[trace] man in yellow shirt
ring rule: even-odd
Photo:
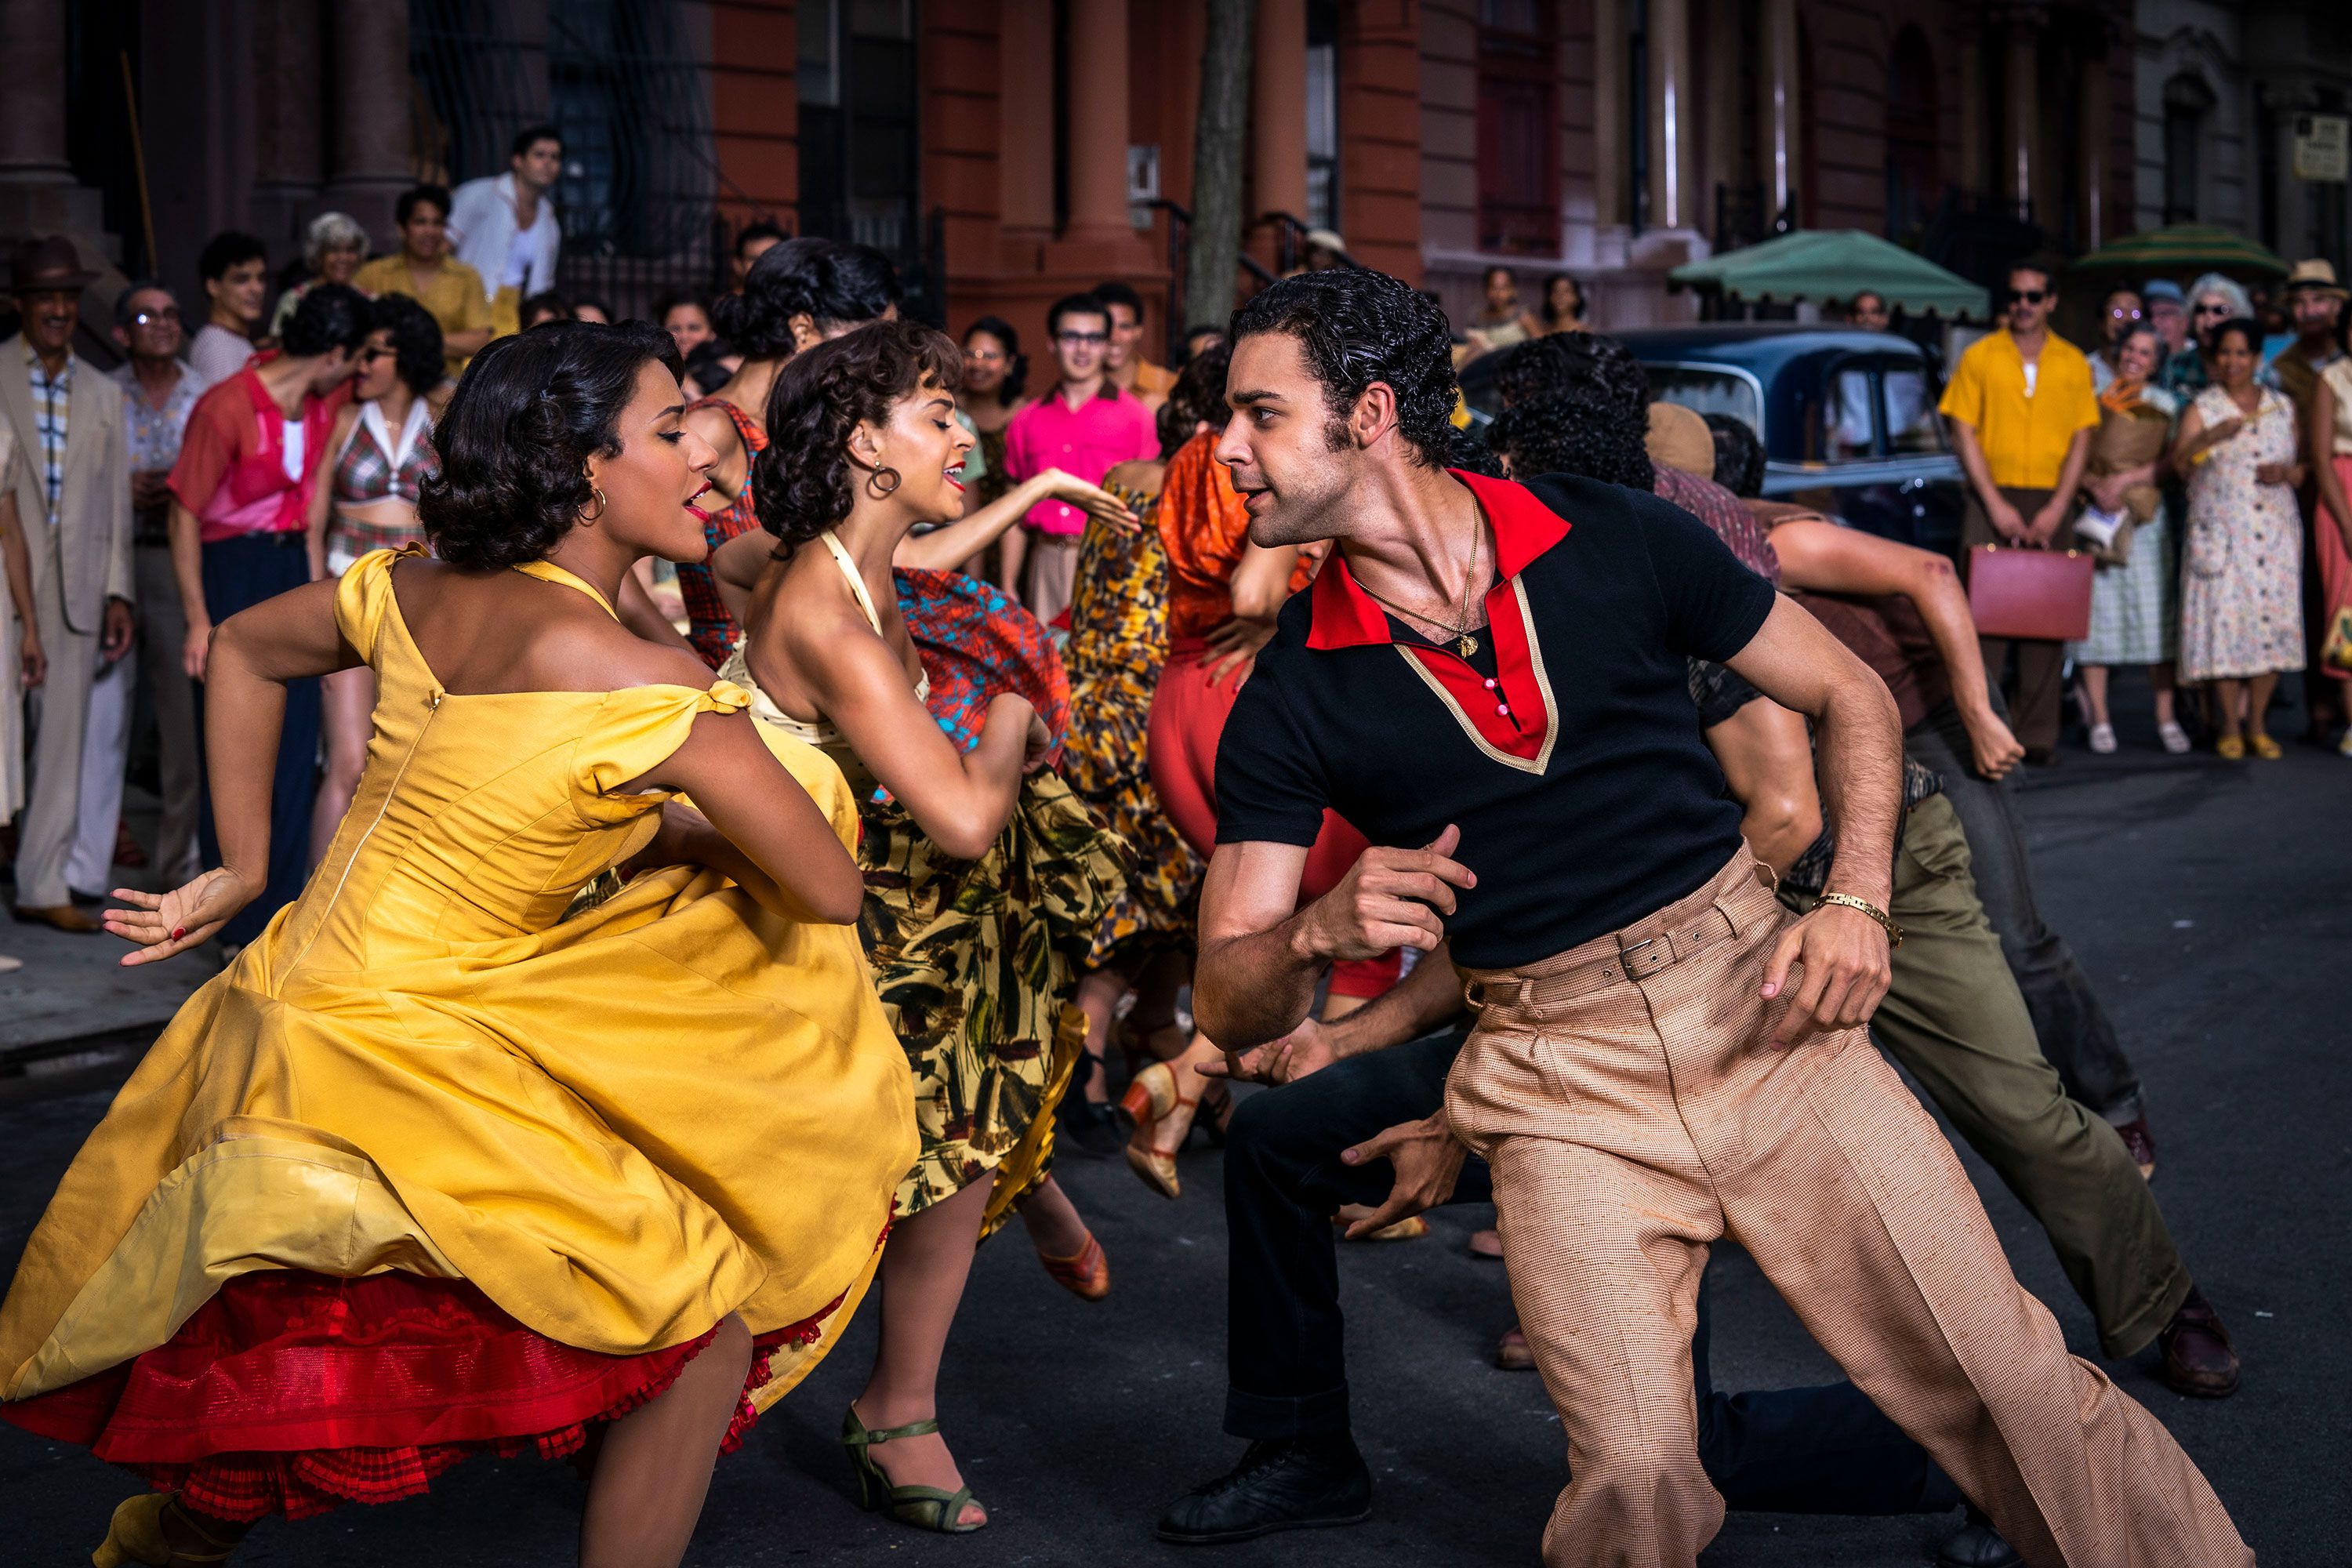
[[[479,272],[450,253],[446,225],[452,197],[445,187],[422,184],[404,193],[395,204],[395,217],[402,237],[402,250],[367,262],[353,278],[354,286],[371,295],[403,293],[420,302],[442,328],[446,372],[453,379],[461,374],[468,358],[487,344],[492,335],[491,311]]]
[[[1962,543],[2064,549],[2073,544],[2072,513],[2099,413],[2088,361],[2079,350],[2047,330],[2057,297],[2048,270],[2022,262],[2009,273],[2005,324],[1965,351],[1939,405],[1967,477],[1969,491],[1962,529]],[[1988,674],[1998,685],[2013,646],[2018,664],[2010,721],[2031,763],[2051,761],[2058,739],[2063,643],[1983,637],[1979,642]]]

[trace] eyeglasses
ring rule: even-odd
[[[1108,333],[1099,331],[1092,332],[1066,331],[1056,334],[1056,342],[1073,345],[1105,345],[1109,341]]]
[[[168,306],[159,310],[135,312],[132,318],[132,324],[142,327],[164,322],[178,324],[182,319],[181,314],[176,306]]]
[[[988,349],[965,349],[962,356],[968,361],[992,363],[1003,360],[1007,357],[1002,351]]]
[[[2142,319],[2142,311],[2137,309],[2118,309],[2112,310],[2108,312],[2110,319],[2120,321],[2137,321]]]
[[[2200,317],[2210,316],[2227,316],[2230,312],[2230,308],[2226,303],[2213,302],[2200,302],[2194,307],[2193,314]]]
[[[2042,289],[2011,290],[2009,297],[2012,303],[2039,304],[2049,297],[2049,292]]]

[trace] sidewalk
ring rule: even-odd
[[[0,1101],[118,1083],[186,998],[221,968],[215,943],[156,964],[121,967],[131,945],[106,933],[70,934],[0,917],[0,952],[22,960],[23,968],[0,976]],[[125,800],[135,835],[152,843],[153,802],[135,788]],[[146,874],[117,867],[118,885],[147,886]],[[13,900],[13,884],[0,890]]]

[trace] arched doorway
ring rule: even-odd
[[[1906,25],[1896,37],[1889,58],[1885,110],[1885,234],[1890,240],[1916,245],[1929,220],[1940,194],[1941,181],[1938,160],[1938,109],[1935,65],[1931,47],[1919,27]]]

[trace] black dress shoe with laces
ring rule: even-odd
[[[1214,1544],[1244,1541],[1278,1531],[1342,1526],[1365,1521],[1371,1514],[1371,1480],[1365,1464],[1348,1433],[1305,1438],[1253,1442],[1233,1471],[1200,1487],[1168,1507],[1155,1531],[1161,1540],[1186,1544]]]
[[[1937,1560],[1940,1568],[2021,1568],[2023,1557],[2000,1535],[1984,1513],[1969,1504],[1962,1527],[1939,1545]]]

